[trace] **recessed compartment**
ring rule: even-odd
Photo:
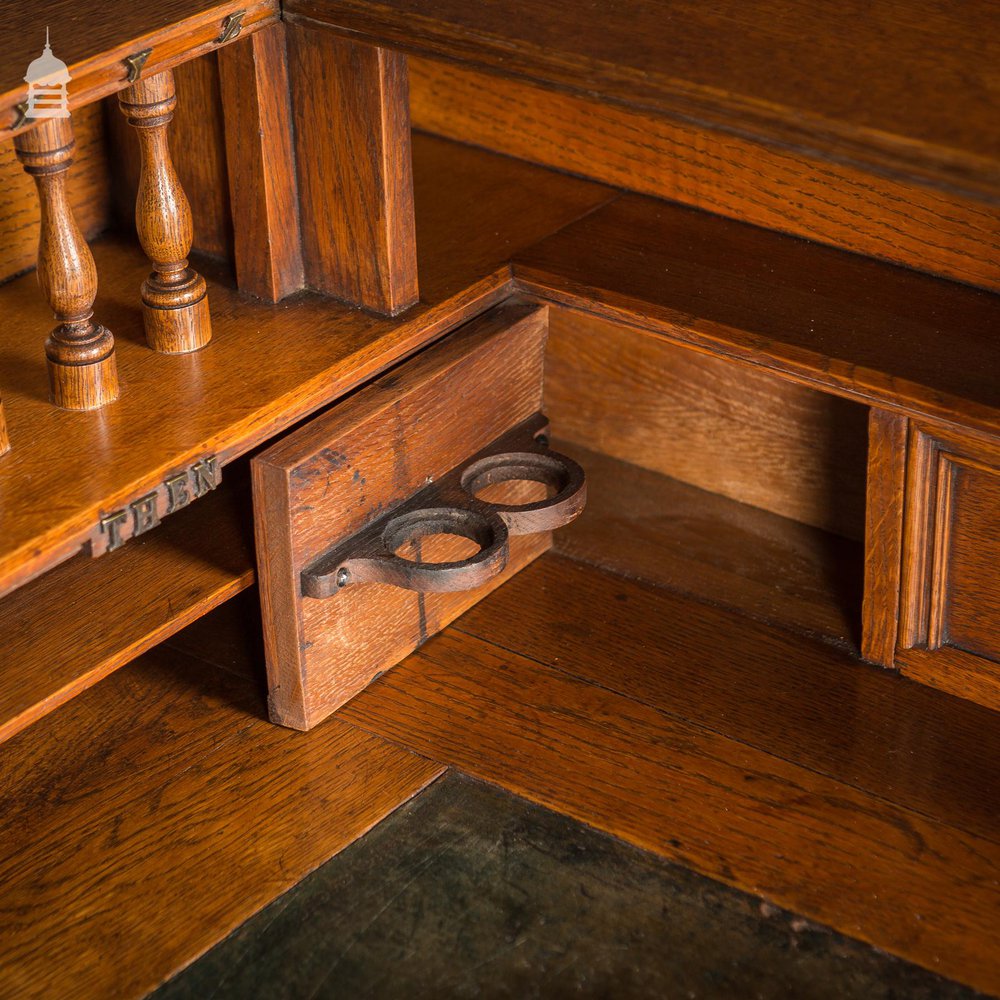
[[[735,361],[711,357],[649,333],[575,310],[551,309],[545,397],[557,447],[573,455],[588,470],[589,509],[556,540],[559,552],[620,574],[679,591],[857,649],[859,643],[863,566],[868,408]]]

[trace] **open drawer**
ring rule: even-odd
[[[586,500],[583,472],[575,462],[548,450],[542,396],[547,314],[546,308],[516,303],[501,305],[379,379],[277,443],[252,462],[255,522],[271,719],[292,728],[309,729],[550,546],[552,529],[575,518]]]

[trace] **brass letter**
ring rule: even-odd
[[[220,477],[216,457],[209,457],[193,465],[190,470],[194,481],[194,497],[199,498],[218,486]]]
[[[154,492],[136,500],[129,505],[133,515],[134,525],[133,537],[138,536],[150,530],[158,525],[160,521],[156,508],[158,494]]]
[[[100,523],[100,530],[108,536],[106,551],[111,553],[125,543],[121,536],[121,528],[128,516],[127,510],[121,510],[101,518]]]
[[[187,488],[188,482],[187,473],[180,473],[165,480],[165,484],[168,494],[168,500],[167,515],[188,505],[191,501],[191,495]]]

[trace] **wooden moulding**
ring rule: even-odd
[[[147,341],[152,349],[162,353],[187,353],[204,347],[212,337],[206,280],[187,264],[193,238],[193,223],[190,206],[176,173],[168,144],[168,129],[177,102],[172,71],[166,70],[156,75],[142,79],[119,93],[120,109],[138,134],[141,153],[141,167],[135,213],[136,226],[140,241],[154,268],[142,285],[143,317]]]
[[[306,284],[311,287],[382,314],[395,315],[417,302],[418,295],[406,57],[386,49],[345,41],[326,33],[292,26],[289,30],[289,57]]]
[[[904,674],[994,708],[1000,708],[1000,583],[997,578],[997,566],[1000,562],[1000,447],[997,442],[938,426],[914,423],[907,472],[907,492],[902,581],[902,601],[897,660]]]
[[[776,147],[641,109],[621,106],[591,96],[554,90],[444,62],[411,57],[409,65],[413,127],[653,196],[673,200],[722,215],[1000,291],[1000,205],[859,168],[783,146]]]
[[[51,397],[56,406],[72,410],[97,409],[117,399],[119,392],[115,343],[111,332],[93,319],[93,308],[98,286],[97,269],[89,247],[76,222],[66,194],[66,174],[72,164],[75,143],[69,117],[45,119],[36,129],[15,138],[15,150],[26,171],[33,176],[37,187],[41,216],[38,256],[38,282],[58,322],[45,342]]]
[[[258,561],[272,720],[294,728],[309,729],[521,567],[551,545],[551,532],[512,537],[506,571],[472,592],[419,593],[378,583],[346,588],[329,600],[302,597],[301,572],[340,539],[347,537],[461,463],[541,408],[546,309],[511,303],[497,307],[263,453],[252,462]]]
[[[273,303],[303,286],[303,272],[298,197],[291,126],[291,115],[285,27],[275,24],[234,45],[219,50],[218,56],[230,198],[233,222],[235,267],[239,288]]]
[[[85,16],[67,22],[65,8],[44,3],[35,8],[29,26],[45,25],[45,14],[49,11],[54,53],[67,64],[73,81],[68,90],[70,109],[80,109],[129,85],[130,57],[146,77],[215,50],[280,18],[278,0],[192,0],[163,0],[156,4],[89,4]],[[0,46],[0,142],[31,128],[31,120],[23,121],[19,107],[26,99],[25,69],[40,51],[44,31],[8,31]]]
[[[862,655],[866,660],[887,667],[893,667],[896,645],[901,583],[902,533],[908,422],[906,418],[874,407],[870,412],[865,540],[865,577],[862,619]]]

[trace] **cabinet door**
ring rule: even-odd
[[[910,446],[903,584],[904,593],[899,664],[906,674],[993,707],[1000,707],[1000,450],[994,442],[958,434],[943,427],[913,426]]]

